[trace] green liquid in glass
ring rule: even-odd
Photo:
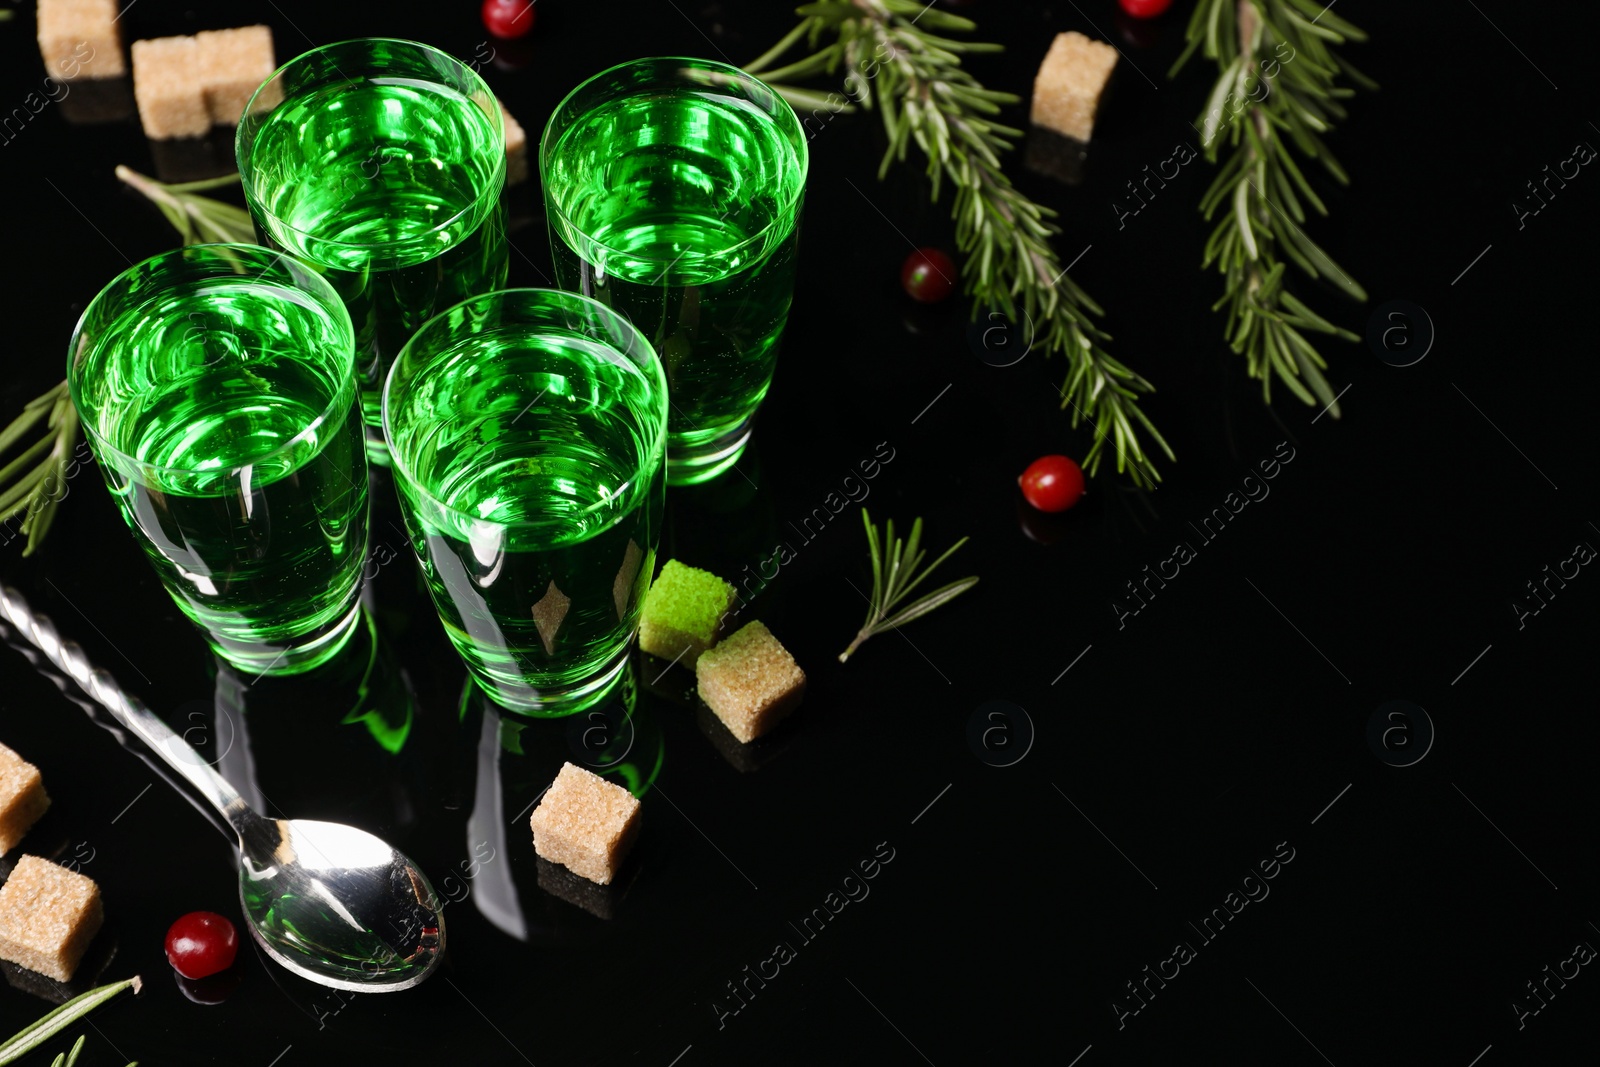
[[[674,485],[711,478],[736,460],[748,435],[748,423],[770,385],[792,296],[798,245],[798,200],[806,169],[802,156],[773,117],[748,100],[686,88],[628,95],[588,109],[547,148],[543,166],[547,197],[551,202],[556,272],[559,282],[623,313],[656,346],[670,384],[669,451]]]
[[[282,673],[310,669],[336,652],[353,630],[367,536],[367,481],[354,384],[348,380],[349,333],[300,289],[250,278],[248,274],[165,290],[147,302],[131,302],[85,328],[74,372],[76,396],[108,483],[165,587],[223,657],[248,671]]]
[[[480,684],[502,705],[527,711],[569,714],[603,697],[623,666],[649,580],[666,496],[658,443],[652,441],[659,398],[657,380],[607,344],[579,333],[535,332],[511,324],[466,337],[431,355],[414,374],[391,382],[389,426],[412,538],[448,635]]]
[[[241,160],[248,159],[250,195],[263,241],[318,263],[347,306],[356,331],[357,368],[363,415],[375,457],[382,458],[381,391],[392,358],[423,322],[465,298],[504,287],[508,274],[505,209],[497,194],[504,177],[503,146],[496,122],[473,98],[441,82],[397,75],[349,81],[340,78],[297,93],[291,84],[283,101],[241,138]]]

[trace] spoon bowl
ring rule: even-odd
[[[250,933],[264,951],[288,970],[325,986],[359,992],[384,992],[407,989],[423,981],[442,961],[444,937],[440,900],[424,874],[407,857],[376,836],[348,825],[309,820],[272,820],[252,815],[241,833],[240,899]]]

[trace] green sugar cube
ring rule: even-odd
[[[641,647],[644,651],[692,668],[702,654],[716,643],[722,618],[730,607],[735,595],[734,587],[713,574],[669,560],[664,565],[645,599],[639,634]]]

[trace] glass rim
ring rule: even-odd
[[[394,358],[385,377],[381,401],[381,426],[394,470],[421,495],[442,511],[475,524],[485,524],[510,530],[538,528],[549,524],[549,519],[523,519],[512,521],[484,518],[445,502],[417,477],[391,431],[391,400],[393,387],[400,369],[412,354],[412,347],[423,334],[453,312],[471,305],[504,299],[532,297],[538,303],[574,305],[596,312],[631,335],[639,350],[651,357],[639,369],[652,374],[661,398],[659,424],[653,432],[646,464],[636,464],[627,484],[638,482],[645,466],[659,456],[664,465],[669,402],[665,369],[653,345],[628,318],[586,295],[565,290],[535,287],[522,287],[497,290],[470,297],[438,313],[419,326]],[[587,516],[612,506],[609,501],[596,501],[575,512],[564,512],[562,517]],[[606,339],[608,345],[626,357],[630,354]]]
[[[569,227],[609,255],[652,262],[675,262],[675,257],[642,256],[615,248],[595,239],[585,228],[578,225],[553,198],[547,178],[547,161],[553,147],[552,135],[557,119],[573,100],[603,78],[625,69],[649,65],[677,63],[707,68],[759,85],[783,106],[781,112],[772,118],[783,125],[782,115],[787,115],[794,135],[788,138],[796,151],[801,176],[795,191],[770,222],[755,234],[718,252],[723,254],[764,241],[772,230],[785,221],[797,225],[796,212],[804,196],[809,170],[809,148],[798,116],[789,102],[763,80],[728,63],[703,58],[670,55],[637,58],[612,65],[587,78],[563,97],[550,114],[540,139],[539,166],[547,214],[555,215],[562,225]]]
[[[281,65],[253,91],[242,113],[235,134],[235,161],[239,168],[243,194],[248,205],[275,224],[312,244],[350,250],[377,249],[411,245],[447,229],[483,209],[485,202],[499,196],[505,184],[506,164],[504,142],[504,122],[499,99],[477,72],[457,58],[437,47],[405,38],[361,37],[320,45],[298,55]],[[452,216],[436,223],[428,229],[399,240],[375,242],[345,241],[322,237],[289,224],[268,208],[254,194],[254,184],[246,173],[246,161],[251,160],[253,171],[254,143],[261,124],[251,127],[247,138],[247,121],[255,113],[254,106],[260,94],[292,68],[319,54],[352,45],[368,46],[377,44],[399,45],[439,57],[461,70],[496,106],[486,112],[494,127],[498,146],[495,169],[500,180],[490,182],[471,203]],[[354,84],[358,79],[346,76],[348,82]],[[267,111],[268,116],[281,102]],[[343,72],[334,63],[335,71]]]
[[[183,246],[161,252],[133,264],[116,274],[86,306],[70,336],[66,374],[69,395],[86,437],[109,454],[141,470],[180,475],[214,474],[222,470],[231,478],[295,447],[308,435],[324,426],[342,404],[355,402],[355,331],[347,309],[332,286],[308,263],[291,253],[275,251],[258,245],[219,242]],[[86,416],[78,367],[82,347],[84,327],[92,313],[111,301],[112,289],[144,268],[162,261],[183,259],[196,250],[208,252],[224,248],[233,254],[270,255],[274,259],[254,277],[259,280],[283,259],[302,269],[323,292],[306,289],[342,329],[348,344],[341,346],[343,366],[337,391],[317,415],[303,429],[279,445],[247,462],[223,468],[204,468],[161,465],[142,460],[109,442]]]

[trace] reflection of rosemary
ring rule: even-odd
[[[23,556],[31,555],[48,533],[60,500],[64,498],[79,427],[78,417],[64,381],[26,405],[22,413],[0,432],[0,458],[41,421],[45,420],[45,434],[0,469],[0,523],[7,523],[19,515],[23,516],[19,531],[28,536]]]
[[[961,66],[961,54],[998,51],[1000,47],[941,36],[974,30],[972,21],[936,10],[922,0],[821,0],[798,9],[804,20],[772,49],[744,69],[772,82],[845,70],[845,92],[864,107],[879,109],[889,142],[879,176],[896,161],[904,161],[913,141],[925,156],[934,200],[946,179],[952,185],[957,247],[966,255],[965,284],[977,310],[987,310],[1030,325],[1040,351],[1064,354],[1068,365],[1060,406],[1072,409],[1072,423],[1092,423],[1096,435],[1081,464],[1086,473],[1096,471],[1109,438],[1118,468],[1146,487],[1160,479],[1146,454],[1146,440],[1170,458],[1171,449],[1137,404],[1153,387],[1142,377],[1112,357],[1103,345],[1110,339],[1095,322],[1101,308],[1069,278],[1050,242],[1060,231],[1052,211],[1017,191],[999,160],[1022,132],[994,121],[1002,106],[1017,102],[1015,95],[987,89]],[[778,69],[771,65],[805,37],[815,53]],[[811,112],[822,122],[848,107],[837,92]],[[808,105],[786,86],[779,90],[799,107]]]
[[[1221,71],[1201,120],[1207,158],[1215,163],[1224,140],[1233,150],[1199,205],[1207,221],[1224,211],[1204,249],[1203,268],[1214,264],[1224,276],[1226,292],[1213,308],[1228,307],[1225,333],[1233,350],[1246,356],[1249,375],[1261,380],[1268,401],[1274,375],[1307,404],[1320,403],[1337,419],[1336,397],[1322,374],[1326,362],[1301,331],[1314,331],[1356,342],[1358,335],[1334,325],[1286,290],[1285,273],[1288,261],[1314,279],[1322,277],[1354,299],[1364,301],[1367,295],[1301,228],[1307,217],[1301,201],[1323,216],[1328,212],[1294,157],[1318,160],[1341,185],[1349,179],[1318,136],[1347,115],[1341,101],[1355,91],[1338,83],[1343,78],[1369,89],[1376,85],[1332,51],[1330,45],[1366,39],[1363,32],[1314,0],[1200,0],[1188,28],[1189,45],[1172,70],[1175,74],[1196,50],[1216,61]]]
[[[86,1035],[80,1035],[69,1051],[63,1054],[59,1054],[52,1062],[51,1067],[75,1067],[86,1040]],[[137,1061],[133,1061],[127,1067],[138,1067]]]
[[[0,1044],[0,1065],[12,1064],[50,1040],[73,1023],[126,990],[131,989],[137,994],[143,983],[136,977],[98,987],[68,1001]],[[84,1040],[80,1037],[65,1062],[68,1066],[75,1061]],[[56,1067],[63,1063],[64,1056],[58,1056],[55,1062]]]
[[[925,568],[920,569],[925,553],[920,550],[922,519],[915,519],[909,538],[903,543],[895,538],[893,519],[881,533],[872,523],[865,508],[862,513],[868,539],[873,573],[873,588],[866,620],[852,642],[838,658],[842,664],[868,638],[899,627],[934,610],[977,584],[979,579],[975,576],[958,580],[933,591],[902,607],[901,602],[921,584],[936,568],[968,541],[963,537]]]

